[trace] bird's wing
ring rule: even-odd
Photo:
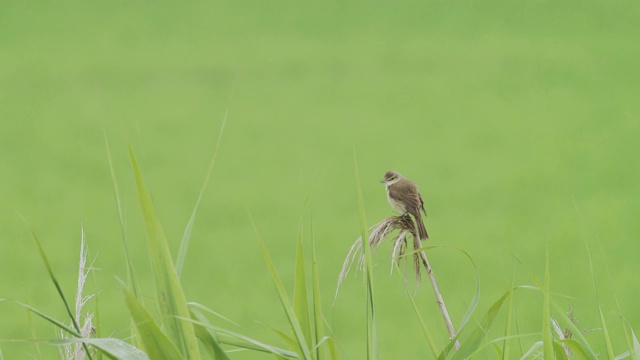
[[[422,205],[422,199],[416,188],[414,184],[407,182],[401,181],[395,184],[397,186],[396,191],[389,192],[389,196],[402,203],[406,205],[406,211],[413,214],[414,210],[418,215]]]

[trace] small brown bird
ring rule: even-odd
[[[413,216],[418,228],[418,233],[420,240],[425,240],[429,238],[420,213],[421,209],[427,217],[424,207],[424,202],[416,184],[395,171],[386,171],[384,178],[380,182],[385,184],[389,203],[397,211],[403,214],[407,213]]]

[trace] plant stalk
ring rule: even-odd
[[[436,298],[437,303],[440,309],[445,323],[450,335],[451,340],[456,337],[456,333],[447,309],[444,300],[440,291],[434,274],[424,250],[420,250],[419,253],[423,264],[427,272],[433,288]],[[455,350],[457,350],[461,347],[457,339],[454,345]]]

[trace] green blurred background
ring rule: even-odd
[[[127,151],[128,142],[135,149],[174,254],[194,205],[227,107],[230,111],[216,166],[196,220],[182,282],[189,300],[200,302],[243,325],[239,331],[285,347],[265,323],[286,331],[287,322],[261,256],[247,213],[251,213],[288,288],[292,289],[295,239],[301,216],[308,246],[312,225],[318,253],[325,312],[345,359],[361,359],[365,353],[365,291],[360,277],[348,277],[332,307],[337,277],[348,249],[359,234],[354,165],[356,153],[369,225],[392,214],[379,179],[391,168],[418,182],[426,203],[429,244],[456,246],[470,253],[480,270],[481,288],[478,317],[512,284],[532,284],[516,257],[542,277],[547,247],[550,255],[551,287],[564,307],[573,306],[580,328],[600,328],[586,244],[590,246],[601,301],[618,354],[626,350],[614,290],[622,313],[638,329],[640,172],[637,159],[640,135],[638,4],[632,1],[426,2],[333,2],[321,4],[278,0],[270,2],[0,2],[0,298],[21,299],[62,320],[66,316],[28,232],[31,225],[39,235],[68,296],[75,292],[81,223],[85,229],[96,272],[87,290],[98,293],[102,336],[128,337],[128,316],[118,279],[126,276],[124,255],[104,141],[108,137],[122,195],[128,243],[146,294],[153,296],[143,231]],[[429,351],[398,274],[390,278],[389,243],[374,255],[380,355],[384,359],[423,358]],[[474,293],[473,267],[457,251],[439,249],[429,255],[455,324],[459,323]],[[520,333],[541,332],[541,295],[523,292],[515,296],[515,307]],[[0,304],[0,339],[32,338],[26,311],[5,301]],[[416,292],[424,317],[438,332],[441,346],[447,336],[427,281]],[[55,358],[56,349],[43,346],[41,356],[32,344],[0,342],[4,358]],[[39,319],[34,320],[37,338],[54,338],[54,327]],[[599,331],[587,336],[603,352]],[[270,358],[253,353],[243,353],[235,358]],[[540,337],[524,337],[525,350]],[[310,192],[313,200],[305,210],[302,203]]]

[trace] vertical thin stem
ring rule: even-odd
[[[437,303],[440,309],[445,323],[449,332],[451,340],[456,336],[456,333],[442,296],[440,291],[434,274],[428,260],[425,252],[422,249],[419,253],[423,264],[427,272],[435,293]],[[459,342],[457,340],[454,346],[455,350],[459,350],[460,346]]]

